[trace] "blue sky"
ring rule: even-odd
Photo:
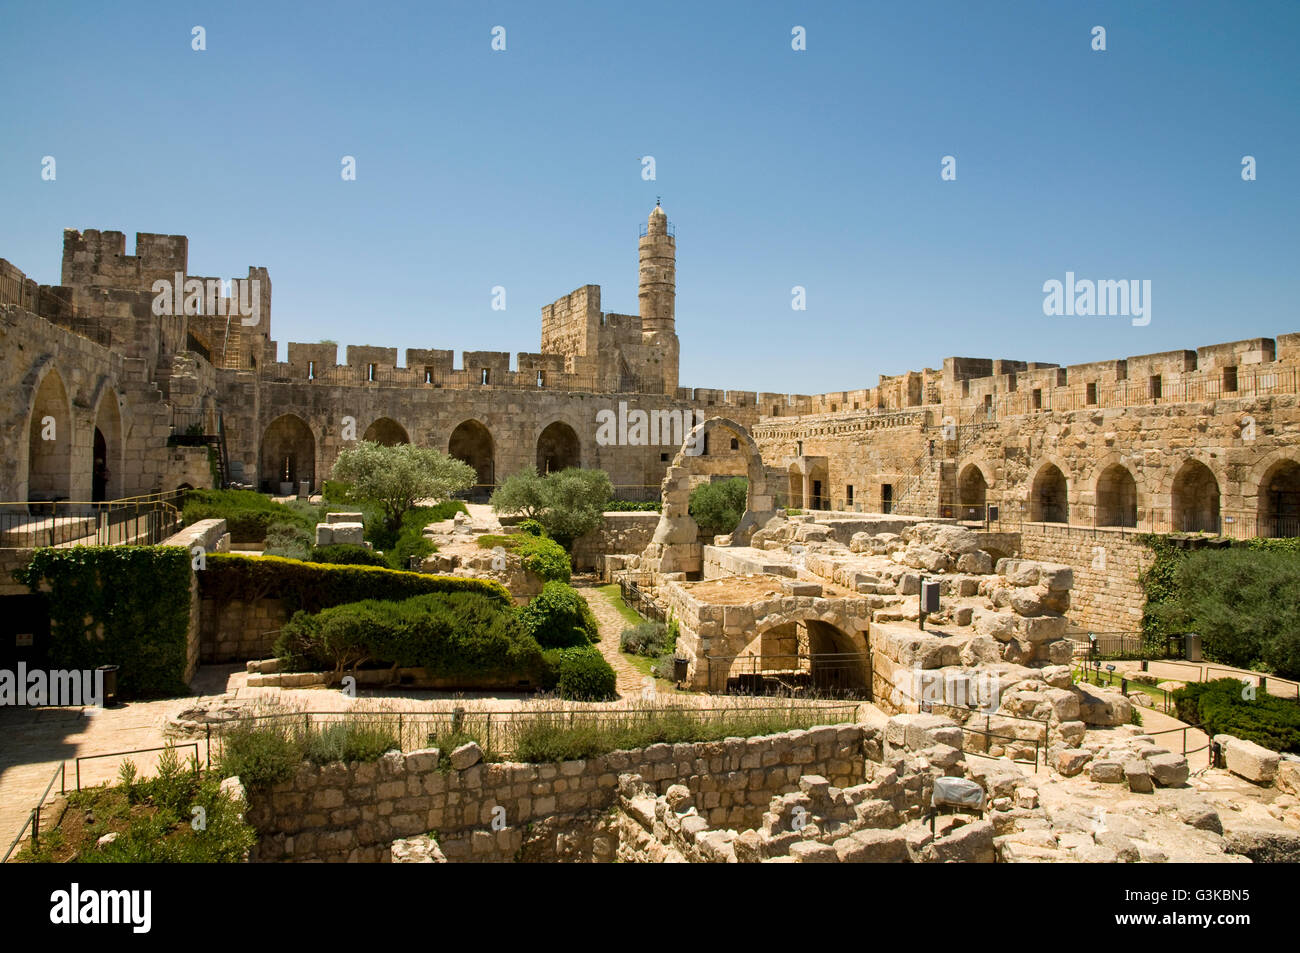
[[[188,234],[191,273],[230,277],[264,265],[273,279],[273,337],[288,340],[478,350],[537,351],[540,306],[586,283],[602,285],[604,310],[636,313],[637,231],[659,194],[678,230],[677,315],[683,385],[810,393],[875,385],[878,375],[933,366],[952,354],[1075,363],[1300,330],[1300,57],[1300,3],[821,3],[319,3],[299,13],[275,3],[72,3],[12,5],[0,37],[0,87],[5,91],[0,150],[0,253],[42,283],[58,283],[62,227],[138,231]],[[1044,317],[1042,283],[1066,275],[1152,281],[1151,324],[1141,328],[1122,317]],[[340,179],[341,156],[356,156],[357,181]],[[1258,180],[1241,180],[1242,155],[1256,156]],[[957,180],[940,181],[942,156],[957,158]],[[791,310],[792,286],[807,288],[807,311]],[[494,285],[507,288],[507,311],[490,309]],[[1091,50],[1093,26],[1107,28],[1107,51]],[[205,27],[207,51],[191,50],[192,26]],[[791,50],[793,26],[807,28],[807,50]],[[56,157],[57,180],[41,181],[44,155]],[[490,49],[493,26],[506,27],[506,51]],[[641,179],[644,155],[655,156],[657,181]]]

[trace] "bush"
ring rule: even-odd
[[[541,648],[520,623],[514,612],[494,599],[475,593],[433,593],[397,602],[370,600],[337,606],[314,615],[298,612],[282,629],[274,650],[289,668],[329,668],[340,674],[364,665],[383,667],[421,667],[432,678],[456,678],[467,688],[488,682],[541,680],[542,670]]]
[[[401,748],[394,729],[382,723],[347,719],[324,725],[302,724],[295,713],[286,713],[283,718],[276,716],[236,721],[223,732],[221,752],[217,763],[221,777],[237,776],[249,790],[263,790],[291,778],[305,760],[321,765],[338,761],[375,761],[387,751]]]
[[[539,476],[535,468],[530,466],[507,478],[491,497],[491,504],[495,512],[521,515],[538,521],[550,536],[567,549],[575,539],[599,526],[606,504],[612,495],[613,487],[605,471],[571,468]]]
[[[648,501],[609,500],[605,503],[604,512],[662,512],[662,501],[658,500]]]
[[[596,647],[588,645],[553,649],[544,652],[545,673],[542,687],[554,691],[564,699],[579,701],[599,701],[610,700],[616,697],[616,673]]]
[[[525,519],[518,524],[518,530],[522,533],[537,537],[545,537],[547,534],[545,529],[540,522],[534,519]]]
[[[309,561],[315,563],[346,565],[388,566],[385,557],[364,546],[353,544],[332,544],[312,547],[309,556]]]
[[[622,651],[632,654],[656,658],[674,649],[669,639],[667,625],[654,621],[647,621],[624,629],[621,634],[620,645]]]
[[[745,512],[748,487],[747,480],[739,477],[700,485],[690,493],[689,513],[703,532],[710,534],[728,534],[734,532]]]
[[[588,645],[599,641],[598,624],[587,602],[577,591],[567,584],[553,581],[545,584],[541,593],[517,611],[518,616],[525,629],[545,649]]]
[[[1284,549],[1235,547],[1226,549],[1199,549],[1178,557],[1169,556],[1163,573],[1157,577],[1154,565],[1144,581],[1149,595],[1147,610],[1152,633],[1200,632],[1206,659],[1250,669],[1261,663],[1266,669],[1288,678],[1300,677],[1300,556]],[[1153,588],[1159,583],[1159,600],[1152,603]]]
[[[1252,701],[1243,697],[1243,683],[1237,679],[1226,678],[1200,683],[1191,683],[1173,693],[1178,718],[1189,723],[1203,725],[1209,735],[1224,733],[1255,742],[1274,751],[1285,752],[1300,752],[1300,707],[1292,700],[1287,700],[1258,691]]]
[[[190,553],[179,547],[81,547],[36,549],[28,565],[13,574],[35,593],[48,586],[46,597],[50,621],[49,668],[84,671],[108,664],[119,665],[118,692],[125,699],[185,694],[191,583]]]
[[[385,564],[394,569],[406,569],[410,567],[412,559],[417,558],[423,559],[436,551],[436,547],[427,537],[405,532],[399,538],[397,544],[381,558],[381,564]]]
[[[525,568],[547,581],[569,582],[571,578],[571,562],[567,552],[559,544],[545,536],[537,536],[524,532],[506,535],[486,534],[477,537],[478,546],[487,549],[500,547],[519,556]]]
[[[197,574],[201,599],[209,599],[221,604],[231,601],[253,602],[268,598],[281,600],[289,613],[299,610],[313,613],[332,606],[370,599],[398,601],[422,594],[438,592],[471,592],[483,594],[504,607],[514,606],[513,600],[507,590],[496,581],[398,571],[373,566],[318,564],[293,561],[274,557],[213,553],[207,555],[207,569]],[[188,567],[188,554],[178,551]]]
[[[367,440],[340,451],[332,471],[332,477],[350,484],[350,493],[355,499],[375,502],[382,511],[384,523],[390,531],[397,532],[403,524],[404,515],[421,499],[448,497],[473,485],[477,477],[472,467],[435,449],[406,444],[386,446]]]
[[[257,492],[244,490],[194,490],[187,493],[181,506],[183,521],[188,525],[206,519],[224,519],[234,543],[256,543],[265,540],[270,529],[277,524],[290,524],[304,533],[311,533],[323,509],[300,503],[295,507],[277,503]]]

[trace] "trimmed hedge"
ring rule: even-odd
[[[543,667],[541,646],[523,629],[513,609],[484,594],[470,592],[431,593],[397,602],[369,600],[337,606],[312,615],[300,611],[285,625],[276,643],[276,654],[292,668],[332,669],[338,673],[364,666],[422,667],[431,678],[461,678],[467,687],[475,686],[475,679],[542,681]]]
[[[222,603],[237,600],[251,602],[265,598],[281,599],[289,611],[317,612],[333,606],[370,599],[398,601],[422,594],[461,592],[480,594],[504,607],[514,606],[509,593],[500,583],[488,580],[400,571],[372,566],[318,564],[274,557],[211,553],[206,557],[207,569],[198,573],[200,597]]]
[[[1191,683],[1173,693],[1179,719],[1192,724],[1202,724],[1210,735],[1229,734],[1279,752],[1300,752],[1300,706],[1293,701],[1280,698],[1257,690],[1252,701],[1243,697],[1244,683],[1232,677],[1207,682]]]
[[[319,564],[389,566],[385,557],[364,546],[353,544],[331,544],[320,546],[314,546],[311,550],[308,561]]]
[[[110,546],[37,549],[26,567],[14,572],[15,578],[37,593],[45,585],[51,625],[50,668],[82,670],[109,664],[120,665],[117,684],[121,698],[143,698],[186,694],[185,671],[187,666],[192,574],[188,550],[177,547]]]
[[[586,600],[574,589],[565,583],[552,581],[545,584],[541,593],[517,611],[524,627],[543,648],[549,649],[588,645],[599,641],[598,624]]]
[[[616,698],[616,673],[603,656],[593,645],[550,649],[543,653],[545,672],[542,685],[546,690],[554,690],[561,698],[579,701],[604,701]]]

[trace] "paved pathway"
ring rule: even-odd
[[[579,592],[588,602],[597,620],[601,638],[598,647],[617,675],[616,689],[621,697],[639,696],[646,679],[624,656],[620,650],[620,634],[628,624],[613,603],[589,581],[575,580]]]

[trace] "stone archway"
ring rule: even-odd
[[[308,425],[297,415],[287,414],[275,419],[266,429],[261,445],[260,479],[264,490],[279,494],[284,483],[292,484],[295,493],[299,483],[305,481],[315,488],[315,439]]]
[[[1122,464],[1115,462],[1102,471],[1097,480],[1096,489],[1095,522],[1097,526],[1110,527],[1137,527],[1137,483],[1131,472]]]
[[[121,498],[124,494],[122,469],[123,455],[122,425],[117,396],[113,390],[105,389],[100,398],[95,416],[91,474],[92,500],[96,502]]]
[[[1300,463],[1292,459],[1282,459],[1272,464],[1265,473],[1258,486],[1258,525],[1256,535],[1263,537],[1291,537],[1300,536]]]
[[[698,526],[689,513],[691,459],[699,455],[707,435],[720,428],[737,438],[738,447],[746,462],[747,491],[746,508],[731,538],[731,546],[747,546],[753,534],[776,515],[774,495],[769,485],[759,449],[749,432],[741,424],[724,417],[711,417],[692,428],[665,475],[661,487],[662,511],[654,537],[642,555],[642,567],[652,572],[665,573],[683,572],[694,574],[702,571],[702,547],[698,540]]]
[[[1202,462],[1188,459],[1179,469],[1173,480],[1170,497],[1171,513],[1171,532],[1220,533],[1220,491],[1218,482],[1213,472]]]
[[[969,520],[976,519],[981,521],[985,519],[988,489],[988,482],[982,470],[977,464],[971,463],[962,469],[959,475],[957,489],[958,518]]]
[[[1064,474],[1060,468],[1052,463],[1044,463],[1033,480],[1030,501],[1030,522],[1068,523],[1069,513],[1068,485]]]
[[[370,424],[361,438],[365,441],[375,442],[385,446],[392,446],[411,443],[407,430],[392,418],[380,417]]]
[[[869,693],[871,688],[871,670],[866,631],[850,627],[853,620],[833,613],[829,619],[810,609],[768,612],[758,626],[735,637],[718,639],[709,658],[695,661],[705,674],[703,682],[708,691],[718,693],[763,693],[775,690],[789,689],[839,693],[847,691]]]
[[[461,422],[452,432],[448,444],[448,454],[474,468],[476,475],[476,491],[490,493],[495,483],[494,456],[494,441],[488,428],[478,420],[472,419]]]
[[[57,369],[51,367],[41,380],[34,396],[28,431],[27,462],[27,500],[37,502],[69,499],[72,483],[72,458],[73,428],[70,402],[62,378]]]
[[[573,427],[562,421],[555,421],[543,429],[537,440],[536,469],[540,475],[565,469],[581,467],[581,447],[579,438]]]

